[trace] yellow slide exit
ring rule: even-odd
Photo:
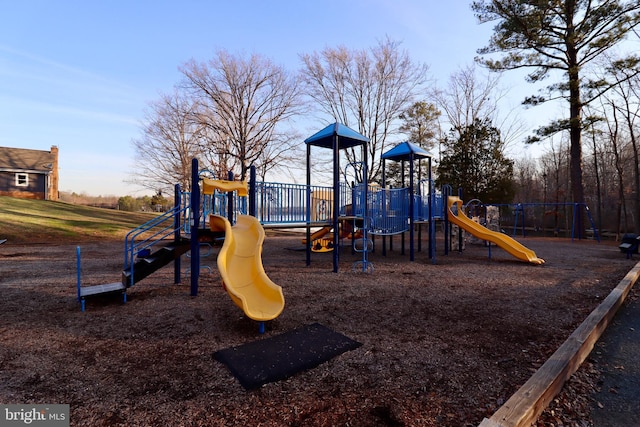
[[[225,240],[217,258],[217,263],[226,291],[237,306],[241,308],[248,317],[254,320],[262,322],[274,319],[282,313],[285,303],[282,288],[270,280],[264,270],[262,262],[262,247],[265,235],[264,230],[258,219],[248,215],[238,215],[236,224],[232,226],[226,218],[218,215],[210,215],[210,229],[215,230],[225,230]]]
[[[451,222],[479,238],[494,243],[516,258],[538,265],[545,264],[544,260],[536,256],[535,252],[529,249],[504,233],[496,232],[490,230],[467,217],[462,210],[462,200],[454,196],[448,196],[448,218]],[[457,214],[453,212],[452,207],[455,203],[457,206]]]

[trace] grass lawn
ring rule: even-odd
[[[129,212],[84,206],[55,201],[17,199],[12,197],[0,196],[0,238],[16,243],[36,242],[41,243],[58,243],[105,239],[111,240],[124,238],[127,232],[152,218],[156,214],[152,213]]]

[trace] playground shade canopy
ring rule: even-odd
[[[384,153],[381,157],[382,159],[396,161],[406,161],[414,159],[426,158],[430,158],[433,156],[429,152],[424,149],[416,144],[409,142],[402,142],[390,150]]]
[[[345,125],[336,122],[328,126],[303,141],[310,145],[328,148],[333,148],[334,136],[339,137],[339,144],[340,148],[348,148],[365,144],[369,142],[369,138],[362,135]]]

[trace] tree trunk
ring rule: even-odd
[[[582,143],[581,139],[582,129],[582,121],[581,117],[582,107],[580,88],[580,78],[579,74],[580,68],[578,58],[577,41],[574,33],[575,29],[572,24],[575,13],[575,2],[569,1],[567,12],[568,23],[566,40],[569,90],[570,114],[569,120],[570,132],[570,171],[572,195],[574,203],[585,203],[582,177]],[[583,218],[586,211],[580,206],[576,214],[578,238],[582,238],[583,224]]]
[[[632,150],[634,159],[633,163],[634,167],[633,172],[634,176],[633,185],[635,194],[634,201],[634,207],[635,205],[633,220],[634,232],[639,233],[640,231],[640,166],[638,162],[639,158],[639,153],[638,142],[634,130],[634,126],[633,119],[631,115],[630,106],[628,100],[626,100],[626,107],[625,118],[627,122],[627,126],[629,127],[630,140],[632,145]]]
[[[594,169],[596,189],[597,202],[596,211],[598,227],[598,230],[602,231],[602,200],[601,187],[599,166],[597,145],[596,140],[596,135],[595,130],[592,124],[593,158]]]
[[[618,136],[619,124],[616,109],[614,104],[612,104],[613,120],[613,130],[610,124],[610,135],[613,147],[613,152],[615,159],[615,165],[618,187],[617,223],[616,234],[616,240],[619,240],[622,229],[627,230],[627,225],[626,204],[624,190],[624,176],[620,149],[618,145]],[[621,223],[624,219],[624,225]]]

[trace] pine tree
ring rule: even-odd
[[[584,78],[586,65],[624,39],[640,22],[640,4],[636,0],[482,0],[472,2],[472,8],[481,23],[497,21],[489,45],[478,52],[483,55],[504,53],[501,59],[484,58],[478,60],[495,71],[528,68],[533,70],[527,77],[530,82],[537,82],[549,76],[551,71],[558,70],[564,74],[564,80],[547,86],[550,96],[532,96],[525,101],[530,104],[538,104],[553,99],[558,95],[566,99],[569,105],[569,118],[560,119],[537,131],[538,136],[532,140],[563,130],[569,130],[570,136],[571,177],[574,202],[584,202],[584,192],[582,180],[582,107],[608,88],[592,84]],[[590,88],[598,89],[592,94],[586,92]]]
[[[513,161],[505,157],[502,151],[503,146],[498,129],[492,126],[487,122],[477,119],[474,123],[463,129],[458,138],[445,141],[447,148],[438,167],[438,177],[435,184],[441,186],[447,184],[451,185],[455,191],[461,187],[464,199],[478,199],[485,203],[507,203],[511,202],[515,193],[514,168]],[[450,136],[454,138],[458,133],[451,132]]]

